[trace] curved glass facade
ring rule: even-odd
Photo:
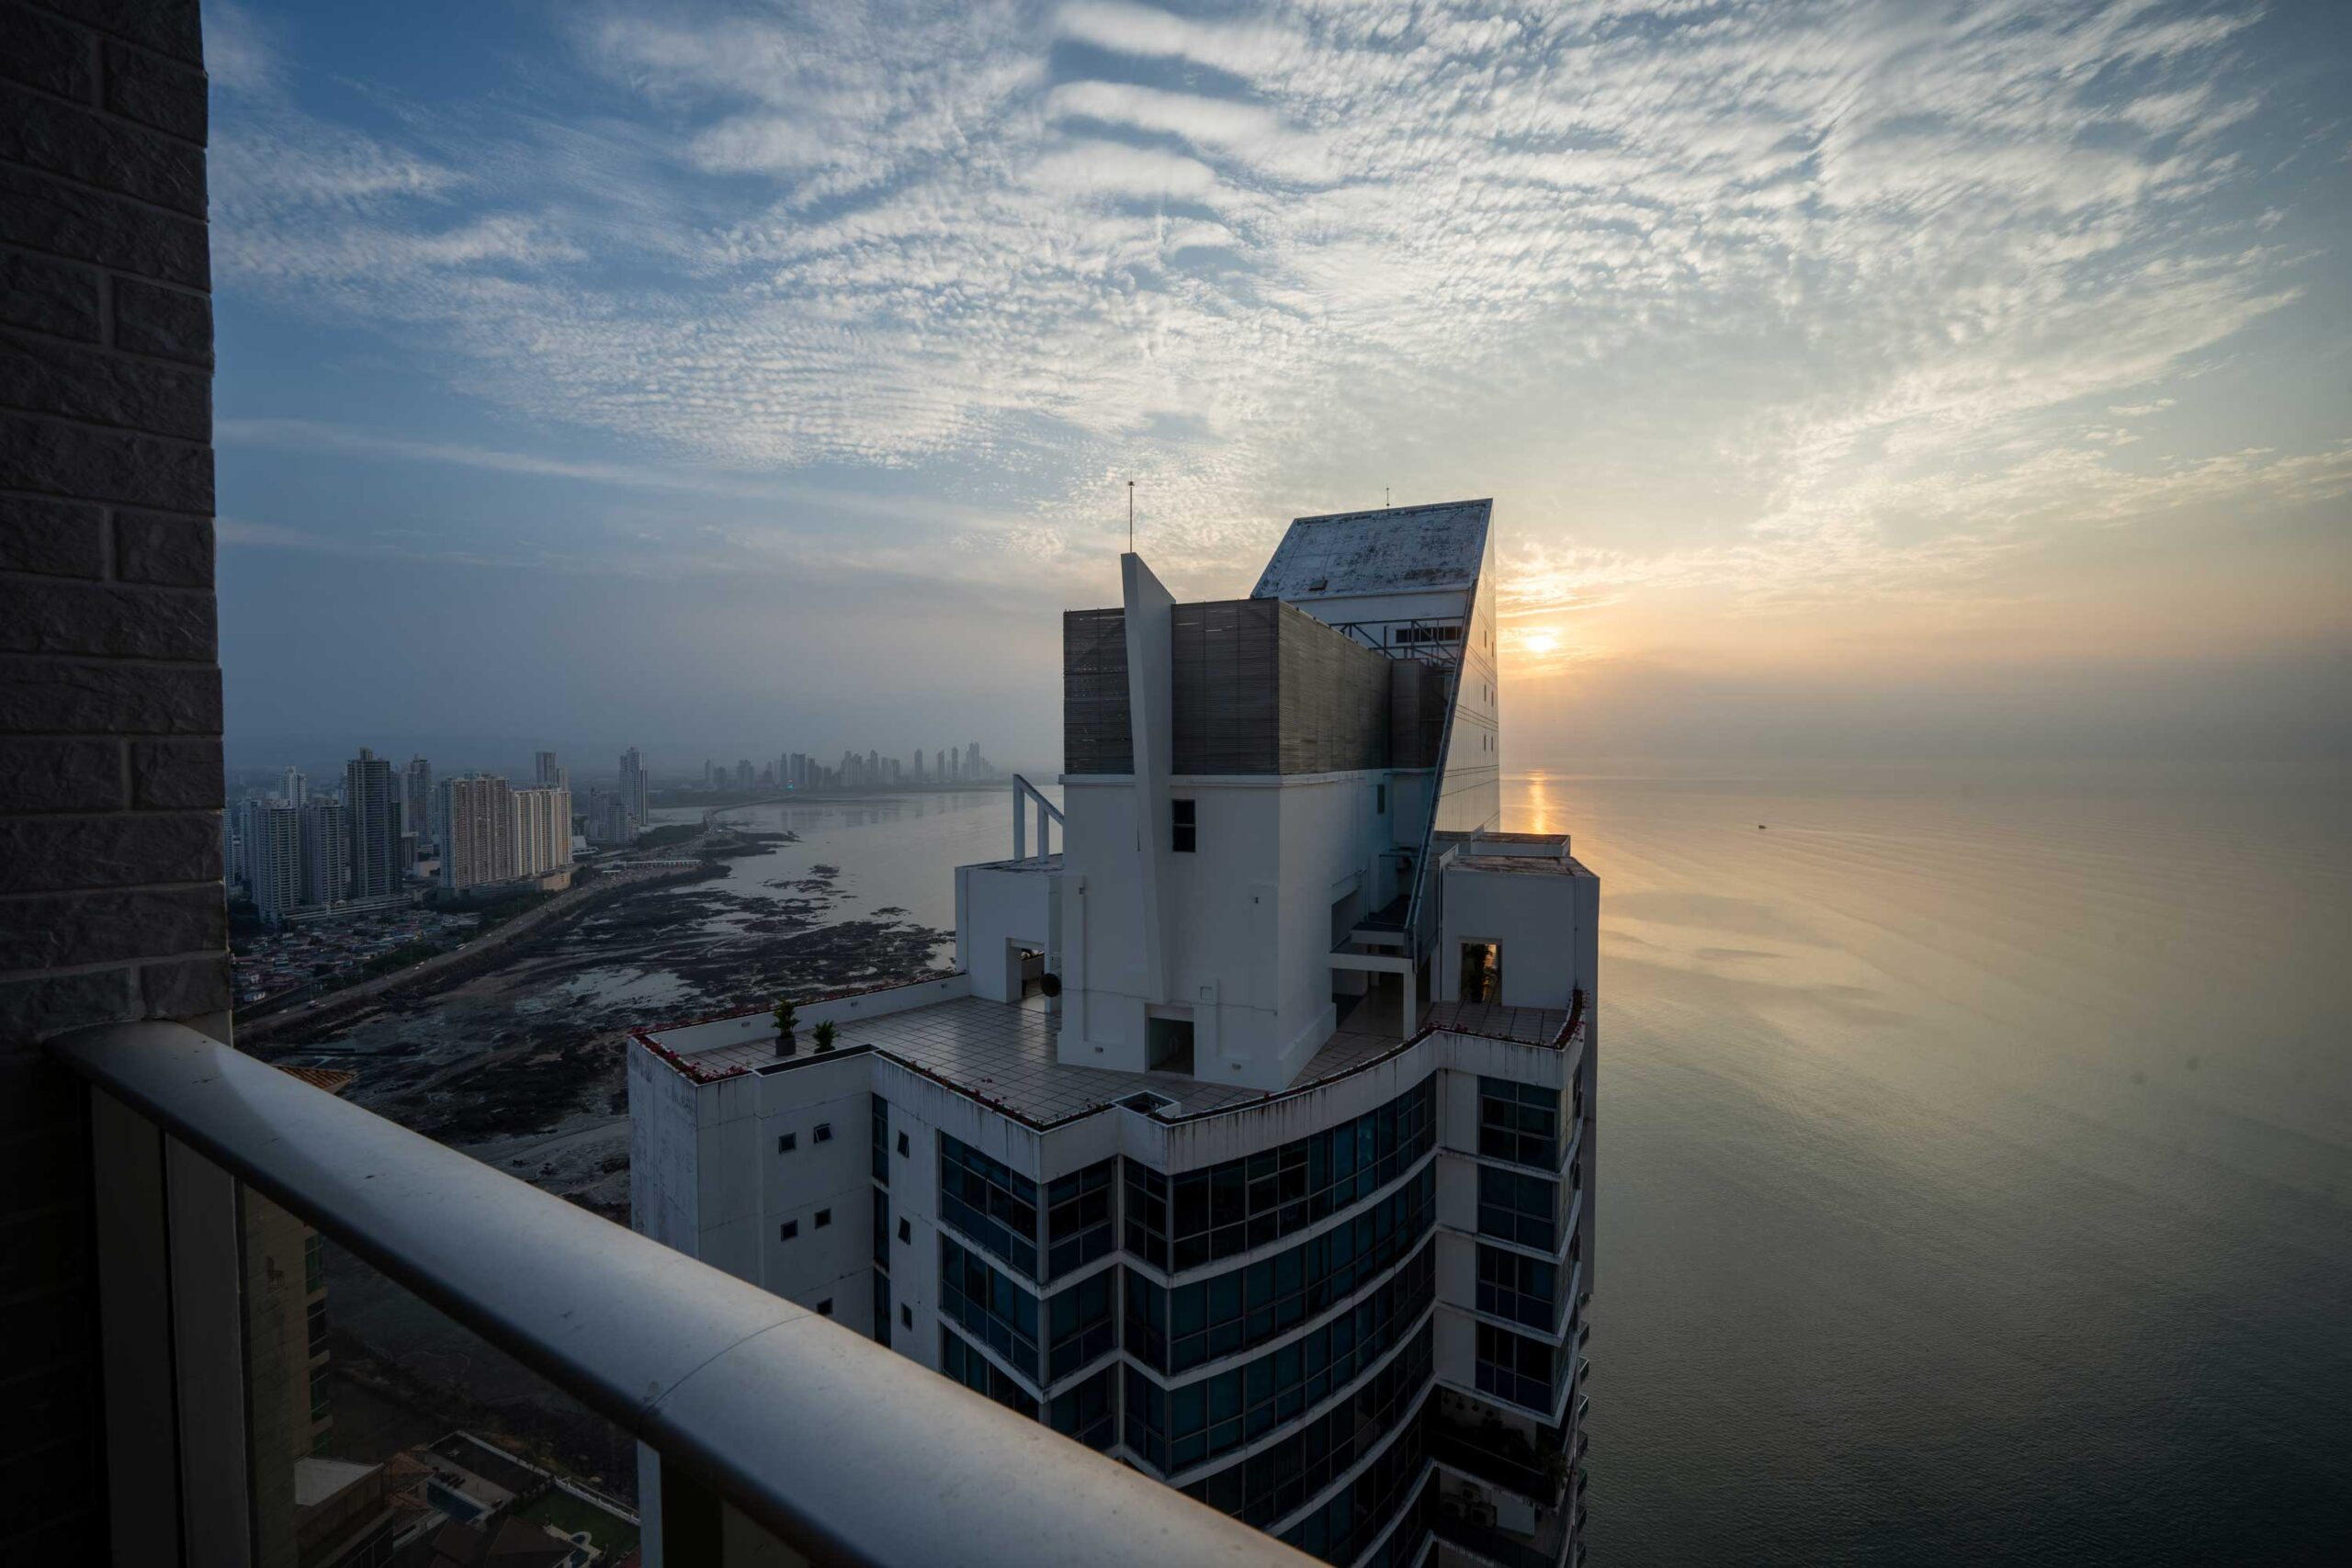
[[[1140,1371],[1130,1370],[1125,1429],[1128,1447],[1165,1473],[1172,1473],[1246,1445],[1313,1410],[1374,1364],[1425,1314],[1434,1297],[1434,1248],[1425,1246],[1386,1282],[1329,1322],[1242,1365],[1168,1390]]]
[[[1395,1359],[1345,1400],[1288,1438],[1183,1488],[1184,1493],[1262,1529],[1295,1509],[1377,1448],[1416,1410],[1431,1377],[1432,1335],[1426,1323]]]
[[[1128,1272],[1125,1290],[1125,1346],[1132,1356],[1164,1372],[1181,1372],[1271,1340],[1339,1304],[1413,1249],[1434,1227],[1435,1179],[1433,1168],[1427,1168],[1350,1222],[1331,1228],[1288,1251],[1208,1279],[1165,1288],[1137,1271]]]
[[[1127,1194],[1125,1244],[1128,1251],[1163,1269],[1181,1271],[1242,1253],[1312,1225],[1372,1195],[1435,1145],[1434,1085],[1426,1081],[1360,1117],[1262,1153],[1170,1177],[1132,1160],[1125,1162]]]

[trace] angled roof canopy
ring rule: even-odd
[[[1491,499],[1428,505],[1387,508],[1295,519],[1269,562],[1251,596],[1293,601],[1334,596],[1471,587],[1479,572],[1490,520]]]

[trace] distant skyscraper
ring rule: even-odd
[[[303,805],[308,798],[307,777],[299,767],[289,765],[284,770],[282,797],[286,804],[297,807]]]
[[[545,785],[513,791],[515,814],[514,846],[516,875],[537,875],[571,863],[571,800],[569,789],[557,785]]]
[[[620,761],[618,792],[632,833],[642,829],[648,820],[648,777],[639,750],[632,747],[622,755]]]
[[[601,788],[591,788],[586,802],[586,836],[593,844],[606,845],[628,843],[632,836],[626,814],[616,792]]]
[[[507,880],[518,874],[515,840],[517,818],[513,790],[505,778],[475,774],[446,779],[440,786],[446,840],[441,849],[441,885],[452,891]]]
[[[969,743],[967,750],[964,775],[967,780],[977,781],[984,777],[983,761],[978,744],[976,740]]]
[[[302,903],[301,813],[297,807],[280,803],[255,801],[245,803],[243,814],[245,853],[254,900],[262,918],[274,926]]]
[[[404,794],[389,760],[377,758],[369,749],[361,747],[358,757],[346,763],[344,804],[349,832],[349,897],[367,899],[400,892],[405,871],[401,852],[401,819]]]
[[[437,802],[433,786],[431,764],[422,755],[413,755],[406,765],[403,776],[403,800],[404,828],[419,843],[438,842]]]
[[[535,783],[537,786],[569,788],[568,770],[559,763],[556,751],[541,750],[535,754]]]
[[[300,905],[306,908],[326,907],[344,902],[349,896],[351,873],[349,814],[339,801],[310,798],[300,809]]]

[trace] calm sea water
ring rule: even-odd
[[[2352,1561],[2352,835],[2345,770],[1702,770],[1684,766],[1518,773],[1507,781],[1507,827],[1568,832],[1604,886],[1590,1528],[1599,1563],[2214,1563]],[[851,899],[952,923],[948,866],[1010,852],[1010,804],[993,791],[891,805],[770,808],[752,819],[801,831],[773,869],[837,863]]]

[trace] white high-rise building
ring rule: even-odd
[[[551,784],[512,791],[515,815],[515,876],[537,875],[571,864],[571,797],[568,788]]]
[[[510,880],[519,874],[516,841],[517,815],[512,787],[503,777],[471,774],[444,779],[439,787],[444,830],[440,871],[441,886],[455,890]]]
[[[290,765],[284,770],[282,784],[282,798],[288,804],[298,807],[305,804],[308,798],[307,777],[299,767]]]
[[[1249,599],[1179,605],[1130,553],[1120,606],[1065,616],[1065,761],[1059,809],[1016,782],[1013,856],[956,870],[957,969],[912,985],[801,1002],[797,1038],[780,1042],[766,1010],[637,1032],[628,1058],[633,1222],[644,1233],[870,1334],[912,1359],[1336,1564],[1572,1564],[1580,1551],[1595,1121],[1598,884],[1560,835],[1501,830],[1491,505],[1479,502],[1296,520]],[[941,754],[944,772],[982,772],[970,749]],[[839,1029],[836,1050],[809,1049],[819,1021]]]

